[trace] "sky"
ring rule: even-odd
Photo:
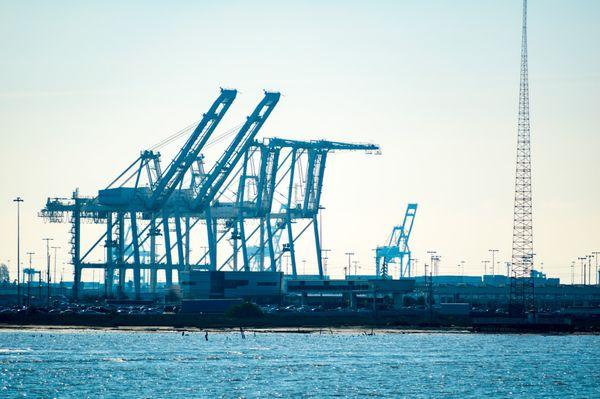
[[[419,203],[411,243],[419,275],[428,250],[436,250],[442,257],[439,274],[457,274],[459,261],[465,260],[464,274],[481,274],[490,249],[499,249],[496,261],[510,260],[519,78],[521,1],[407,1],[325,1],[313,2],[243,1],[0,2],[0,221],[0,262],[7,262],[14,277],[16,262],[16,196],[22,196],[22,253],[33,252],[34,267],[45,261],[45,237],[51,237],[58,249],[58,262],[69,280],[68,225],[49,225],[37,216],[47,197],[68,197],[76,187],[83,194],[94,195],[145,149],[200,118],[223,86],[241,91],[223,128],[239,124],[261,97],[263,89],[279,91],[284,95],[260,135],[379,143],[383,154],[336,153],[328,160],[323,197],[323,247],[330,249],[329,274],[342,277],[348,250],[356,253],[361,275],[374,273],[373,248],[384,243],[394,224],[400,224],[407,202]],[[600,1],[530,0],[529,5],[529,65],[531,98],[534,238],[537,268],[570,284],[572,260],[600,249],[600,116],[597,109],[600,102]]]

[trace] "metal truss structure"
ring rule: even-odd
[[[257,140],[256,136],[280,99],[280,93],[265,92],[263,98],[243,124],[217,137],[212,137],[217,126],[235,99],[237,91],[221,89],[220,95],[193,130],[185,143],[167,167],[163,170],[158,152],[146,150],[122,173],[95,197],[82,197],[76,190],[71,198],[49,198],[40,215],[51,222],[71,222],[71,251],[74,274],[73,296],[76,300],[79,295],[82,269],[92,268],[104,270],[107,294],[114,295],[113,281],[117,281],[117,296],[123,296],[127,270],[132,270],[136,299],[141,295],[141,270],[150,271],[150,292],[156,292],[158,270],[164,270],[167,288],[173,285],[173,273],[191,269],[215,270],[281,271],[281,259],[284,254],[289,255],[292,276],[298,276],[295,243],[311,226],[319,275],[324,276],[318,219],[327,157],[330,152],[359,150],[378,153],[379,147],[373,144],[355,144],[321,140],[303,141],[274,138]],[[103,225],[104,233],[85,249],[82,245],[82,221]],[[226,149],[210,168],[206,168],[203,150],[216,142],[227,143]],[[100,252],[104,254],[105,262],[91,262]],[[192,251],[202,247],[199,256],[192,256]]]
[[[383,278],[389,278],[389,264],[399,264],[399,274],[400,278],[410,278],[412,275],[412,262],[411,251],[409,245],[409,239],[411,234],[418,205],[414,203],[410,203],[407,207],[402,224],[393,228],[386,245],[376,247],[376,276]]]
[[[517,153],[516,168],[514,209],[512,249],[512,265],[510,298],[511,308],[515,310],[526,311],[533,309],[534,305],[533,250],[532,198],[531,175],[531,157],[530,134],[528,67],[527,40],[527,0],[523,0],[522,36],[519,105]]]

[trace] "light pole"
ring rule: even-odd
[[[600,283],[600,271],[598,268],[598,256],[600,253],[599,251],[595,251],[591,253],[593,254],[595,259],[596,285],[599,285]]]
[[[56,283],[57,261],[57,250],[62,248],[58,246],[53,246],[51,247],[54,251],[54,267],[52,280],[55,284]]]
[[[433,274],[434,266],[434,262],[435,254],[438,252],[434,250],[429,250],[431,251],[427,251],[427,255],[428,253],[430,256],[430,261],[431,271]],[[425,275],[427,275],[427,272],[425,272]]]
[[[46,241],[46,245],[47,253],[46,251],[47,263],[47,306],[50,307],[50,284],[51,280],[50,273],[50,247],[49,243],[54,239],[50,238],[43,238],[43,241]],[[40,274],[41,276],[41,271]]]
[[[482,262],[484,266],[484,272],[482,277],[482,279],[485,274],[487,270],[487,264],[491,262],[488,260],[482,260]]]
[[[27,298],[27,305],[29,308],[30,304],[30,292],[31,278],[31,274],[33,270],[32,267],[32,255],[36,254],[33,252],[27,252],[27,255],[29,255],[29,260],[28,279]]]
[[[354,266],[354,271],[355,273],[353,274],[358,275],[358,261],[356,260],[352,262]]]
[[[571,266],[571,285],[574,285],[574,275],[575,261],[572,261]]]
[[[346,270],[347,270],[346,275],[347,276],[351,274],[351,257],[356,253],[352,252],[347,252],[344,254],[348,256],[348,266]]]
[[[21,292],[20,285],[21,287],[20,266],[20,204],[24,201],[21,197],[17,197],[12,201],[17,203],[17,289],[18,305],[21,306]]]
[[[439,268],[441,257],[440,255],[436,255],[432,257],[432,269],[429,271],[434,273],[432,274],[439,277]]]
[[[579,259],[581,263],[581,284],[585,285],[585,266],[584,261],[587,259],[584,257],[578,257],[578,261]]]
[[[329,249],[322,249],[321,251],[323,254],[322,261],[323,259],[323,264],[324,274],[327,275],[327,270],[329,256],[329,252],[331,252],[331,250]]]
[[[588,255],[588,285],[591,285],[592,283],[592,264],[591,260],[593,256],[594,255]]]
[[[495,249],[490,249],[488,250],[492,255],[492,267],[491,271],[492,277],[495,273],[495,269],[494,271],[495,265],[495,254],[499,252],[499,250]]]

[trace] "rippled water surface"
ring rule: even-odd
[[[23,331],[19,332],[0,332],[0,397],[80,398],[89,397],[118,398],[186,398],[209,397],[244,398],[271,397],[411,397],[487,397],[600,398],[600,336],[491,335],[440,333],[358,335],[354,334],[290,334],[246,333],[246,340],[237,333],[211,333],[207,342],[203,333],[189,333],[185,336],[175,332],[160,333]]]

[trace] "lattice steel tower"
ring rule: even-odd
[[[530,136],[529,97],[527,39],[527,0],[523,0],[521,61],[517,152],[514,211],[512,253],[512,263],[510,301],[512,309],[519,309],[523,311],[532,309],[534,305],[534,282],[532,274],[533,264],[533,236],[532,213],[531,166]]]

